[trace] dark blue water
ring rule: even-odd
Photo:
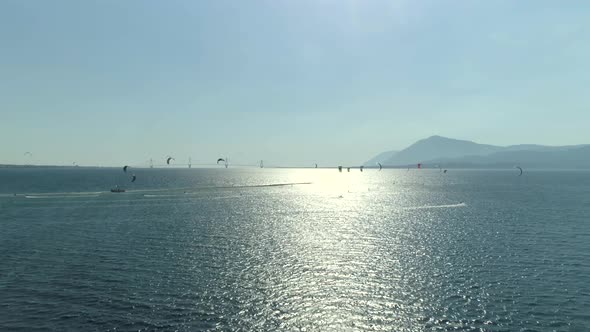
[[[213,169],[135,169],[138,180],[133,185],[121,169],[0,169],[0,331],[106,331],[281,330],[450,331],[590,331],[590,172],[528,171],[520,178],[517,171],[474,171],[392,170],[339,173],[335,170]],[[107,191],[118,184],[128,192],[116,194]]]

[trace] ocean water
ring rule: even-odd
[[[520,178],[517,170],[495,171],[450,170],[446,175],[436,170],[353,170],[341,173],[331,169],[133,169],[138,179],[133,185],[120,169],[64,168],[0,169],[0,331],[196,331],[200,330],[397,331],[590,331],[590,171],[526,171]],[[115,184],[128,190],[124,193],[109,193]]]

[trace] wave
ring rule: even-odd
[[[132,193],[149,193],[153,192],[176,191],[184,191],[183,194],[193,194],[198,191],[206,190],[225,189],[257,188],[268,187],[279,187],[283,186],[304,185],[308,185],[313,183],[311,182],[295,182],[291,183],[279,183],[267,184],[245,185],[236,185],[214,186],[191,187],[179,188],[173,188],[153,189],[131,190],[126,191]],[[156,195],[150,194],[144,194],[144,196],[148,197],[157,197]],[[163,194],[160,196],[176,196],[174,195],[167,195]]]
[[[104,191],[93,191],[91,192],[50,192],[46,193],[42,192],[34,193],[27,193],[23,195],[28,195],[49,196],[82,196],[95,195],[99,195],[105,193]]]
[[[24,197],[28,199],[49,199],[68,198],[82,198],[95,197],[99,197],[99,195],[90,195],[86,194],[84,195],[25,195]]]
[[[95,197],[106,192],[97,191],[95,192],[59,192],[37,193],[18,193],[4,194],[0,194],[0,197],[21,197],[32,196],[55,197]]]
[[[462,202],[460,203],[455,204],[435,205],[426,205],[422,206],[408,207],[402,208],[402,210],[410,210],[429,209],[448,208],[457,208],[466,207],[467,205],[466,203]]]
[[[150,189],[127,190],[126,194],[138,194],[145,193],[143,197],[169,197],[180,196],[184,194],[188,195],[192,194],[196,194],[200,191],[208,190],[229,189],[254,188],[275,187],[301,185],[313,184],[310,182],[294,182],[292,183],[275,183],[267,184],[245,185],[208,186],[198,187],[182,187],[172,188]],[[0,197],[23,197],[32,199],[43,198],[67,198],[90,197],[97,197],[106,194],[110,194],[110,191],[91,191],[87,192],[59,192],[37,193],[26,193],[4,194],[0,194]],[[179,192],[184,191],[182,194],[151,194],[149,193],[172,192]]]
[[[293,183],[284,183],[270,184],[250,185],[235,186],[229,187],[220,187],[223,188],[248,188],[267,187],[276,187],[283,186],[302,185],[308,185],[313,183],[311,182],[297,182]]]

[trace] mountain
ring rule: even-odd
[[[440,158],[450,158],[459,157],[467,155],[485,155],[499,151],[503,148],[496,146],[479,144],[469,141],[452,139],[439,136],[433,136],[418,141],[407,148],[397,153],[390,158],[381,163],[387,165],[408,165],[435,159]]]
[[[590,168],[590,145],[554,146],[533,145],[529,144],[505,146],[497,146],[477,143],[464,140],[459,140],[437,136],[433,136],[417,142],[383,160],[382,165],[395,166],[413,165],[417,163],[423,163],[426,167],[441,164],[448,168],[453,167],[479,168],[484,167],[512,167],[519,165],[526,167],[571,168]],[[366,165],[374,165],[373,160],[383,156],[387,156],[387,153],[382,153],[366,163]]]
[[[363,164],[366,166],[374,166],[378,163],[382,164],[388,160],[392,159],[398,152],[399,151],[387,151],[379,154]]]
[[[489,168],[502,167],[500,168],[512,167],[519,165],[526,168],[559,168],[582,169],[590,168],[590,146],[580,146],[567,149],[562,149],[557,147],[546,150],[535,150],[503,151],[484,156],[464,156],[462,157],[428,161],[424,164],[430,164],[439,163],[446,168],[480,168],[484,167]]]

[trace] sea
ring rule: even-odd
[[[0,168],[0,331],[483,331],[590,331],[590,171],[525,170],[521,177],[518,170],[450,170],[446,173],[431,169],[343,169],[283,169],[259,168],[179,169],[101,168],[29,168]],[[122,193],[109,192],[114,186],[127,190]],[[131,183],[131,173],[138,179]]]

